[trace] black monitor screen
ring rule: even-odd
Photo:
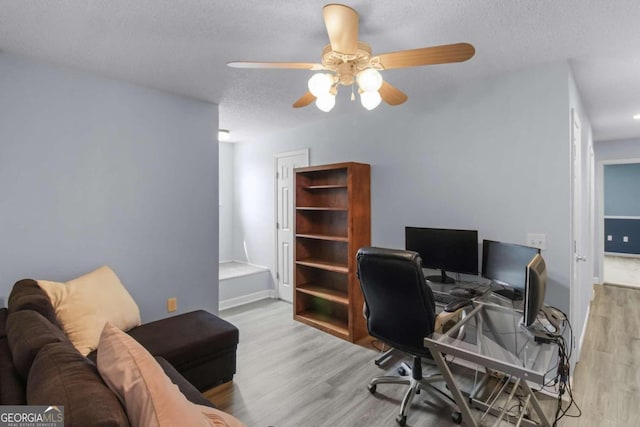
[[[499,284],[508,286],[518,290],[524,290],[526,279],[526,270],[527,266],[535,255],[540,253],[539,249],[522,245],[513,244],[487,240],[483,240],[482,267],[482,276],[492,280]]]
[[[464,230],[410,227],[405,227],[405,249],[417,252],[422,256],[423,268],[440,269],[442,273],[439,279],[433,276],[428,277],[429,280],[446,283],[453,283],[453,279],[446,276],[446,271],[478,275],[478,232],[474,230]]]

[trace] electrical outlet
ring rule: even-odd
[[[167,312],[173,312],[177,310],[177,298],[173,297],[175,298],[171,298],[167,299]]]
[[[629,237],[627,236],[623,236],[623,241],[624,243],[628,243],[629,241]]]
[[[607,241],[613,241],[613,236],[611,235],[607,235]]]
[[[543,250],[547,249],[546,248],[546,234],[541,234],[527,233],[527,239],[526,241],[528,246],[534,247]]]

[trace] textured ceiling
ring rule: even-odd
[[[319,62],[322,47],[328,43],[321,14],[325,1],[267,0],[64,0],[0,0],[0,51],[74,68],[220,104],[220,127],[231,129],[234,141],[251,141],[261,135],[345,114],[366,114],[358,103],[348,103],[348,90],[342,86],[335,110],[327,114],[312,107],[292,109],[291,104],[305,92],[310,72],[297,70],[253,70],[231,69],[224,64],[234,60]],[[570,61],[580,93],[590,119],[596,140],[640,137],[640,121],[631,118],[640,112],[640,4],[637,0],[446,0],[385,1],[356,0],[344,2],[360,13],[360,39],[372,45],[374,54],[392,51],[465,41],[476,46],[476,55],[470,62],[387,71],[383,77],[409,95],[407,105],[396,107],[383,105],[379,108],[410,108],[412,100],[432,95],[440,89],[544,63],[566,59]]]

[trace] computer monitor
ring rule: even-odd
[[[538,314],[543,308],[546,289],[547,273],[544,259],[537,253],[526,267],[526,278],[524,296],[524,306],[523,325],[529,327],[535,322]]]
[[[540,253],[539,249],[522,245],[494,241],[485,239],[483,242],[482,265],[482,276],[489,279],[498,284],[508,287],[508,288],[493,291],[512,300],[517,300],[522,299],[526,280],[526,267],[534,256]]]
[[[454,279],[446,275],[446,271],[478,275],[478,230],[467,230],[409,227],[405,227],[405,249],[417,252],[422,256],[423,268],[440,269],[442,273],[438,276],[428,276],[427,280],[439,283],[455,283]]]

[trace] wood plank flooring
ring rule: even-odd
[[[581,418],[564,420],[561,425],[569,427],[577,426],[584,427],[640,426],[640,289],[605,285],[595,287],[596,295],[592,303],[580,360],[575,369],[573,386],[575,397],[583,413]]]
[[[394,358],[381,369],[372,363],[378,352],[370,347],[354,345],[292,320],[290,304],[273,300],[264,300],[220,313],[240,329],[240,342],[238,350],[238,372],[233,381],[205,392],[205,396],[222,409],[234,415],[251,427],[397,426],[394,420],[405,390],[404,386],[394,385],[379,386],[376,395],[369,394],[365,386],[372,377],[386,373],[394,374],[402,359]],[[592,305],[581,359],[574,371],[574,395],[583,411],[583,416],[577,419],[565,418],[558,425],[584,427],[635,426],[640,424],[640,301],[640,290],[609,286],[596,286],[596,297]],[[407,417],[407,426],[456,426],[450,419],[450,410],[431,396],[422,393],[414,402]],[[453,370],[469,391],[473,383],[473,371],[458,368]],[[542,401],[547,414],[554,414],[555,400]],[[425,364],[425,374],[436,369]],[[492,425],[494,420],[485,420],[485,425]]]
[[[366,386],[371,378],[388,373],[395,376],[397,368],[404,359],[394,358],[384,365],[383,370],[372,363],[378,352],[372,348],[349,343],[293,320],[290,305],[280,301],[264,300],[255,303],[222,312],[221,316],[236,325],[240,331],[240,342],[237,355],[238,372],[233,381],[210,390],[204,394],[220,408],[236,416],[250,426],[304,427],[367,426],[396,426],[395,419],[406,388],[401,385],[380,385],[375,396],[369,393]],[[423,392],[414,401],[407,418],[407,426],[456,426],[450,419],[451,410],[429,394]],[[424,364],[425,374],[436,371],[435,367]],[[467,380],[469,390],[472,382]]]

